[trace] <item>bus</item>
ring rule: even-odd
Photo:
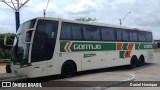
[[[83,22],[58,18],[42,17],[38,17],[31,20],[27,21],[20,25],[15,38],[12,51],[10,67],[13,74],[25,76],[28,78],[31,78],[62,74],[65,77],[69,77],[73,76],[76,72],[90,70],[105,68],[126,65],[130,65],[130,67],[134,68],[138,66],[142,66],[145,62],[149,62],[153,60],[153,43],[152,32],[149,31],[139,30],[122,26],[93,22]]]

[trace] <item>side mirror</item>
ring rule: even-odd
[[[33,33],[35,30],[30,29],[32,30],[27,30],[24,34],[24,40],[23,41],[27,44],[33,44],[31,42],[33,41],[31,41]]]
[[[14,39],[16,35],[15,34],[13,35],[7,35],[7,33],[4,37],[4,45],[7,46],[13,46]]]

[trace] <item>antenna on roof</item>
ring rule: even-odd
[[[43,13],[44,17],[46,16],[46,12],[48,7],[49,1],[49,0],[48,1],[45,9],[43,9]]]
[[[125,19],[131,12],[129,12],[121,19],[119,19],[120,23],[121,26],[122,24]]]

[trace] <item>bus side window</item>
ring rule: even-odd
[[[122,34],[123,41],[128,42],[129,42],[129,31],[128,30],[124,30],[123,29]]]
[[[26,35],[25,42],[31,42],[32,32],[34,31],[28,31],[27,33],[26,31]]]
[[[83,28],[82,30],[82,25],[78,24],[72,24],[72,36],[73,40],[83,40],[82,34],[83,30],[82,32]]]
[[[122,37],[122,30],[120,29],[116,29],[116,31],[117,41],[122,41],[123,40]]]
[[[86,25],[85,26],[84,24],[83,29],[84,40],[95,41],[101,40],[100,28],[96,26]]]
[[[101,27],[102,40],[105,41],[115,41],[116,40],[115,33],[115,29],[114,28],[104,27],[102,29]]]
[[[146,42],[147,40],[146,41],[146,36],[145,32],[142,32],[142,31],[138,33],[139,42]]]
[[[82,40],[83,39],[82,36],[82,25],[78,24],[71,23],[65,22],[63,22],[62,25],[60,39],[63,40]]]
[[[150,32],[146,32],[146,36],[147,42],[152,42],[152,33]]]
[[[129,31],[130,39],[131,42],[138,42],[138,36],[137,31]]]
[[[72,37],[71,24],[63,22],[62,24],[61,31],[60,39],[63,40],[71,40]]]

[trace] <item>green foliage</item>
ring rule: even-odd
[[[156,44],[154,44],[154,49],[158,49],[158,45]]]
[[[0,34],[0,59],[5,58],[10,58],[11,52],[12,47],[10,46],[5,46],[4,43],[4,39],[5,35],[10,36],[8,37],[7,38],[7,44],[8,44],[12,45],[14,40],[14,35],[16,34],[11,33],[8,33],[4,34]]]
[[[89,17],[88,18],[84,18],[82,17],[80,18],[75,19],[78,21],[88,22],[92,21],[96,21],[95,17],[94,19]]]

